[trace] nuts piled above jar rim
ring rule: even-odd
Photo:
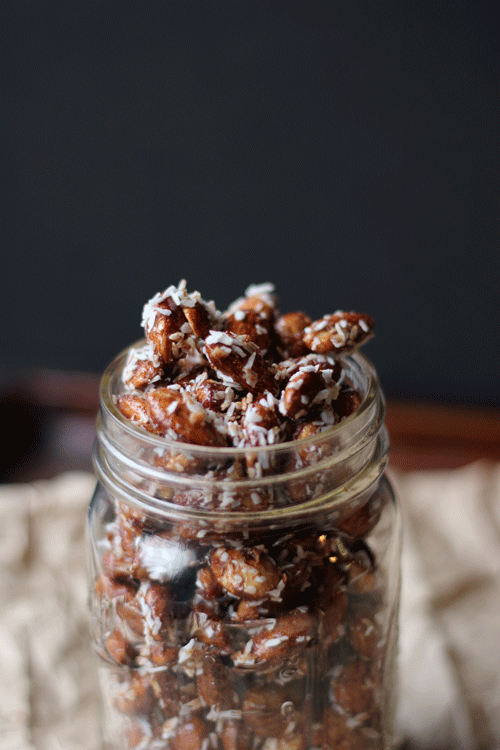
[[[116,406],[127,419],[155,435],[184,443],[210,447],[258,448],[308,437],[327,429],[355,411],[362,398],[346,377],[343,357],[352,353],[373,335],[374,323],[369,315],[339,310],[314,321],[302,311],[280,314],[273,284],[252,285],[222,313],[213,302],[206,302],[198,292],[187,293],[185,280],[177,286],[170,286],[147,302],[142,315],[146,344],[132,349],[122,375],[123,391],[116,398]]]

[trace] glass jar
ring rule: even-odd
[[[128,355],[126,351],[113,362],[102,379],[101,404],[94,460],[99,483],[89,509],[92,630],[99,661],[104,703],[105,747],[115,750],[284,750],[392,748],[399,583],[400,524],[396,498],[385,472],[389,444],[384,424],[384,403],[375,371],[367,359],[358,353],[344,359],[347,376],[363,399],[357,409],[335,426],[305,439],[252,449],[215,448],[186,444],[153,435],[124,418],[115,405],[114,396],[122,390],[121,374]]]

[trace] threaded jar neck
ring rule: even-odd
[[[203,517],[214,523],[263,524],[306,517],[321,510],[332,512],[347,503],[358,503],[379,479],[387,461],[389,445],[384,423],[385,406],[377,375],[370,361],[359,352],[344,359],[345,373],[362,398],[359,408],[340,422],[308,438],[253,448],[208,447],[183,443],[150,433],[125,418],[117,408],[115,399],[123,390],[122,373],[130,350],[127,349],[113,361],[104,374],[100,389],[100,410],[94,454],[94,464],[99,480],[123,501],[143,511],[170,518]]]

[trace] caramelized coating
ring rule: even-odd
[[[313,323],[305,329],[303,339],[307,347],[312,351],[323,354],[332,352],[346,354],[351,352],[367,341],[373,335],[374,321],[369,315],[339,311],[331,315],[326,315]]]
[[[373,612],[373,606],[369,606],[365,603],[354,607],[348,622],[348,636],[355,650],[363,657],[368,660],[377,660],[380,655],[380,644],[382,641],[382,629]]]
[[[273,340],[275,313],[275,308],[259,295],[252,295],[234,303],[229,314],[225,317],[225,329],[238,336],[253,342],[264,355],[268,350]]]
[[[116,401],[116,405],[119,411],[128,419],[132,422],[137,424],[143,427],[151,433],[160,434],[160,432],[152,420],[149,405],[144,397],[130,394],[125,394],[118,397]]]
[[[192,714],[181,718],[175,735],[172,741],[172,750],[201,750],[204,746],[204,741],[208,739],[210,728],[209,724],[205,721],[197,714]]]
[[[286,313],[278,318],[275,328],[279,342],[279,347],[285,358],[292,357],[300,357],[308,353],[308,349],[303,341],[304,329],[312,324],[312,319],[302,311]]]
[[[382,750],[382,744],[380,734],[364,730],[361,721],[354,721],[344,714],[338,713],[336,710],[329,707],[325,709],[323,717],[322,728],[319,733],[320,737],[322,750],[372,750]]]
[[[355,716],[359,714],[371,714],[376,707],[376,691],[378,684],[378,678],[374,667],[371,663],[361,659],[354,658],[343,666],[338,676],[334,679],[333,686],[334,696],[341,709],[351,716]]]
[[[135,650],[133,646],[123,633],[120,630],[116,629],[105,639],[105,647],[108,654],[115,663],[127,666],[131,665],[134,661],[135,657]]]
[[[167,439],[144,458],[156,468],[150,487],[140,477],[138,491],[153,494],[169,511],[163,516],[158,506],[149,518],[118,500],[106,521],[93,599],[102,616],[101,647],[109,663],[114,663],[113,709],[125,718],[122,745],[129,750],[293,750],[343,750],[381,747],[381,674],[385,646],[378,562],[366,540],[379,522],[383,504],[378,494],[350,508],[340,500],[328,515],[297,513],[296,526],[280,517],[281,508],[306,502],[341,485],[327,459],[343,446],[327,430],[355,412],[362,402],[344,358],[371,337],[374,323],[368,315],[339,312],[314,321],[303,312],[280,313],[271,285],[251,287],[223,313],[181,284],[156,295],[144,307],[143,320],[147,343],[131,353],[122,377],[122,391],[115,400],[118,411],[139,429]],[[241,448],[241,453],[196,450],[192,446]],[[253,520],[236,529],[237,511]],[[209,523],[198,512],[218,512]],[[249,515],[273,509],[261,524],[262,515]],[[287,449],[289,440],[304,441]],[[279,445],[277,452],[262,449]],[[283,482],[273,482],[283,472]]]
[[[298,650],[304,650],[313,638],[315,633],[315,619],[307,612],[297,609],[276,619],[276,623],[272,629],[264,629],[253,637],[251,649],[246,648],[241,652],[235,655],[235,663],[239,665],[247,663],[275,662],[289,657]]]
[[[287,722],[281,710],[282,705],[286,700],[286,692],[278,685],[264,685],[247,690],[242,701],[243,716],[248,726],[260,737],[281,737],[285,733]]]
[[[227,445],[225,439],[209,421],[205,409],[187,393],[180,390],[174,390],[167,386],[150,391],[145,395],[151,417],[160,433],[175,440],[181,437],[183,442],[214,447]]]
[[[222,750],[251,750],[252,744],[252,732],[242,721],[228,720],[225,724],[221,734]]]
[[[335,410],[340,419],[346,418],[356,411],[362,401],[361,395],[358,391],[343,384],[341,388],[335,403]]]
[[[217,658],[211,655],[207,655],[203,659],[199,670],[196,676],[196,682],[199,694],[206,704],[214,707],[219,710],[227,710],[232,708],[235,703],[235,697],[233,693],[230,670]]]
[[[234,596],[243,599],[256,600],[269,597],[272,591],[277,589],[280,579],[280,572],[272,559],[259,549],[255,548],[241,549],[235,549],[220,547],[213,550],[210,556],[210,562],[213,574],[222,588]]]
[[[205,340],[205,352],[212,366],[219,374],[223,382],[254,394],[262,393],[268,391],[273,394],[277,394],[278,388],[275,371],[271,364],[265,361],[257,346],[247,338],[240,337],[230,332],[211,332]]]
[[[172,297],[168,296],[154,304],[151,316],[148,320],[145,327],[146,337],[151,347],[154,359],[160,365],[171,364],[181,356],[183,350],[180,345],[185,338],[184,326],[187,322],[182,308],[173,301]]]
[[[300,419],[306,416],[315,401],[322,392],[326,392],[323,400],[328,399],[328,385],[320,372],[300,370],[289,379],[289,380],[282,394],[280,404],[280,411],[286,416],[292,419]]]
[[[352,513],[348,513],[338,522],[337,527],[341,532],[353,538],[360,538],[368,536],[376,526],[380,518],[382,507],[381,501],[377,496],[355,509]]]

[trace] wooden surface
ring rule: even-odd
[[[91,470],[90,454],[94,437],[95,416],[98,408],[98,395],[99,376],[91,374],[45,371],[35,371],[19,375],[3,385],[0,390],[0,415],[4,424],[9,424],[8,448],[1,458],[1,481],[29,481],[39,478],[46,478],[68,469]],[[388,399],[386,423],[391,437],[391,465],[402,470],[455,468],[479,459],[500,462],[500,410],[468,406],[454,406],[425,402],[395,401]]]
[[[402,470],[453,468],[481,459],[500,461],[500,410],[466,406],[452,406],[421,402],[401,402],[388,400],[386,422],[391,438],[391,463]]]

